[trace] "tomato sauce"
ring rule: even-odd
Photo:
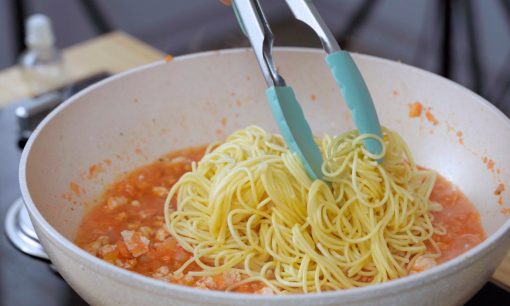
[[[193,277],[186,275],[176,276],[172,273],[190,258],[192,255],[179,246],[177,241],[166,231],[163,208],[167,192],[183,174],[191,169],[191,162],[199,160],[204,155],[205,147],[197,147],[173,152],[159,159],[155,162],[132,171],[109,187],[105,192],[98,205],[94,206],[85,216],[79,228],[75,243],[91,254],[120,267],[154,278],[174,283],[213,290],[223,290],[241,280],[240,274],[234,271],[211,277]],[[458,256],[483,241],[485,237],[478,212],[461,191],[442,177],[438,177],[431,196],[431,200],[441,204],[442,210],[433,213],[434,223],[443,227],[448,231],[446,235],[434,235],[434,239],[443,254],[432,261],[417,261],[411,273],[420,271]],[[233,291],[251,293],[272,294],[271,290],[256,281],[236,287]],[[195,264],[191,264],[185,271],[200,270]]]
[[[431,200],[441,204],[442,210],[437,212],[433,212],[434,220],[434,224],[442,226],[446,229],[446,235],[434,235],[434,239],[437,243],[441,251],[441,255],[437,260],[438,263],[442,263],[463,253],[477,245],[485,239],[485,233],[481,224],[480,215],[474,206],[460,190],[455,186],[439,175],[430,198]]]

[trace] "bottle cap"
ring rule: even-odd
[[[29,17],[26,22],[26,27],[27,31],[26,33],[25,42],[28,47],[50,47],[54,45],[55,41],[54,35],[52,30],[51,23],[50,19],[46,16],[41,14],[36,14]]]

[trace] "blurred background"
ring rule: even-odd
[[[400,61],[441,74],[481,94],[506,112],[510,112],[510,0],[314,0],[316,6],[345,49]],[[44,0],[0,0],[0,68],[13,65],[23,48],[24,18],[32,13],[44,13],[52,20],[58,47],[64,48],[112,30],[122,30],[167,53],[175,55],[206,50],[246,46],[247,42],[241,33],[230,9],[213,0],[174,1],[162,0],[139,1],[135,0]],[[293,19],[283,0],[262,0],[262,4],[275,34],[276,45],[305,46],[318,46],[318,41],[307,28]]]

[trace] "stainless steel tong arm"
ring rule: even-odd
[[[233,0],[233,6],[243,31],[250,41],[266,82],[268,86],[285,86],[285,82],[281,76],[278,73],[273,61],[272,55],[273,39],[273,35],[271,30],[259,3],[258,0]]]
[[[311,28],[312,28],[321,41],[322,44],[325,51],[329,54],[336,52],[341,50],[341,49],[334,36],[327,26],[311,0],[286,0],[287,4],[291,10],[295,18],[301,21],[306,24]]]

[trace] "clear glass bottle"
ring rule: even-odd
[[[55,39],[51,25],[50,19],[44,15],[37,14],[29,17],[26,23],[26,33],[25,42],[28,48],[21,56],[19,62],[24,77],[33,94],[39,94],[51,89],[55,89],[63,84],[65,80],[62,57],[60,52],[55,46]]]

